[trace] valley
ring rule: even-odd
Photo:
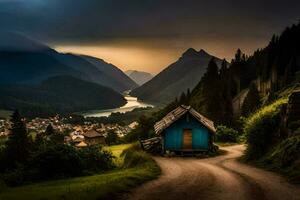
[[[129,112],[137,108],[140,108],[155,107],[152,105],[139,100],[135,97],[133,97],[129,95],[125,95],[124,98],[125,98],[127,102],[125,105],[118,108],[111,109],[97,110],[93,110],[77,113],[82,115],[85,117],[107,117],[111,115],[113,113],[124,113]]]
[[[91,0],[87,1],[57,0],[0,1],[0,200],[100,200],[178,200],[300,200],[300,25],[299,18],[300,2],[295,0],[289,2],[247,1],[166,1]]]

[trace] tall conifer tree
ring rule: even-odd
[[[12,114],[11,119],[11,125],[10,134],[8,138],[8,140],[6,144],[6,154],[11,162],[12,165],[16,165],[18,163],[22,163],[26,161],[28,157],[30,149],[31,142],[27,132],[26,126],[20,115],[18,111],[16,111]]]

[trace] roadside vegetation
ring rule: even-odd
[[[290,88],[287,88],[276,95],[282,97],[279,99],[274,101],[268,105],[263,106],[263,107],[246,119],[244,129],[246,136],[247,149],[244,158],[245,161],[267,169],[281,173],[289,178],[289,180],[295,183],[300,183],[300,123],[296,122],[290,123],[292,133],[288,134],[283,133],[281,129],[281,110],[284,105],[287,104],[287,96],[294,90]]]
[[[222,125],[218,126],[217,125],[217,129],[215,141],[216,142],[220,144],[225,143],[229,144],[238,143],[242,140],[242,135],[237,131],[232,128],[227,127]]]
[[[112,199],[147,181],[154,179],[160,174],[160,170],[152,158],[141,150],[137,143],[133,145],[118,145],[109,147],[113,155],[118,156],[118,163],[118,167],[111,171],[94,175],[68,179],[51,181],[39,183],[18,187],[10,188],[12,187],[5,187],[2,183],[2,188],[0,188],[0,199],[12,200],[19,199],[29,200],[42,199],[68,199],[72,200],[81,199]],[[121,159],[122,163],[119,162]]]
[[[142,151],[138,144],[126,144],[115,146],[106,146],[96,145],[83,148],[78,148],[64,143],[64,135],[55,131],[51,125],[48,126],[45,132],[34,135],[29,133],[24,122],[17,111],[12,115],[11,122],[11,133],[8,138],[1,138],[0,143],[0,199],[100,199],[109,199],[112,195],[116,195],[155,177],[159,176],[159,168],[151,157],[151,156]]]
[[[280,134],[279,130],[280,126],[280,112],[283,105],[287,103],[287,99],[280,99],[269,105],[262,108],[252,115],[245,121],[244,132],[245,132],[248,146],[246,153],[246,158],[249,160],[256,158],[259,158],[265,155],[267,151],[269,151],[272,146],[273,145],[280,140]]]

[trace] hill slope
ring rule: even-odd
[[[134,70],[129,70],[124,72],[128,76],[139,85],[142,85],[147,82],[153,78],[152,74],[151,74],[147,72],[140,71]]]
[[[182,92],[186,92],[187,89],[193,89],[197,84],[200,80],[204,73],[207,67],[208,63],[213,56],[210,55],[203,50],[197,51],[191,48],[190,48],[179,58],[180,59],[166,68],[152,79],[140,87],[132,91],[131,94],[138,97],[140,99],[149,101],[154,102],[166,103],[172,101],[175,97],[179,96]],[[221,60],[216,57],[216,62],[220,67]]]
[[[122,95],[109,88],[93,83],[85,81],[69,76],[59,76],[55,77],[52,77],[42,82],[41,84],[33,86],[26,85],[4,86],[0,86],[0,107],[9,110],[19,109],[24,116],[50,116],[59,113],[63,114],[72,112],[95,109],[103,109],[117,107],[124,105],[126,102]]]
[[[119,92],[131,89],[137,86],[133,81],[126,76],[123,72],[113,65],[107,63],[102,60],[90,57],[90,59],[95,60],[95,63],[89,61],[80,56],[71,54],[64,54],[57,52],[51,48],[22,36],[15,34],[4,34],[2,33],[3,37],[0,41],[0,84],[37,84],[50,77],[61,75],[69,75],[88,81],[97,83],[111,88]],[[18,43],[14,43],[15,39]],[[97,64],[101,62],[101,68],[99,64]]]
[[[82,58],[86,60],[92,64],[99,70],[105,74],[112,82],[111,84],[114,85],[116,85],[115,87],[119,87],[117,85],[120,85],[120,90],[123,91],[135,88],[139,86],[132,80],[122,71],[117,67],[109,63],[108,63],[101,59],[89,56],[81,56]]]

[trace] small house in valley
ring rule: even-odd
[[[84,138],[84,142],[88,145],[90,146],[91,145],[101,144],[105,144],[105,137],[100,133],[95,130],[94,131],[93,129],[88,131],[83,134]]]
[[[186,152],[205,151],[209,151],[213,146],[213,137],[216,131],[215,127],[213,122],[202,115],[195,110],[190,106],[181,105],[169,113],[163,118],[154,125],[155,132],[161,137],[162,145],[163,152],[169,151],[176,152],[181,152],[188,151]]]

